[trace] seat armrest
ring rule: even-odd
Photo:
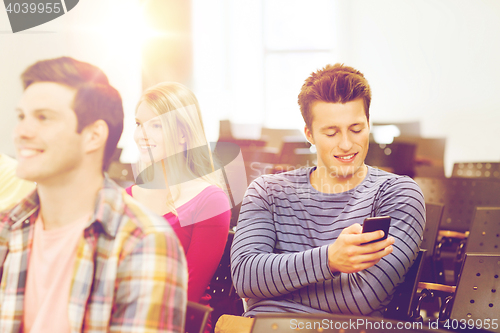
[[[453,292],[454,294],[456,290],[456,286],[452,286],[440,284],[423,282],[419,282],[418,284],[418,288],[423,290],[424,289],[430,290],[439,291],[452,294]]]

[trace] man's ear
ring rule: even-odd
[[[105,121],[100,119],[93,123],[86,126],[83,130],[85,148],[85,152],[92,152],[97,150],[101,148],[104,149],[106,144],[109,133],[108,127]]]
[[[312,133],[308,127],[309,126],[305,125],[304,130],[305,135],[307,140],[313,145],[315,144],[314,139]]]

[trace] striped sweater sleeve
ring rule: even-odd
[[[423,196],[417,184],[411,179],[407,177],[400,177],[390,181],[381,188],[381,195],[375,207],[375,216],[381,216],[386,215],[391,216],[391,226],[388,234],[396,239],[393,245],[393,252],[385,256],[375,265],[362,271],[351,274],[341,274],[338,282],[340,291],[333,289],[334,296],[342,295],[342,302],[338,302],[339,306],[338,312],[355,314],[372,315],[378,312],[388,304],[395,289],[403,280],[406,273],[410,268],[417,256],[425,225],[425,205]]]
[[[321,282],[334,277],[328,266],[328,245],[323,246],[300,252],[279,254],[273,253],[276,240],[276,231],[273,219],[273,202],[259,178],[249,186],[242,204],[238,225],[231,251],[231,266],[233,282],[238,293],[242,297],[269,298],[290,293],[310,284]]]

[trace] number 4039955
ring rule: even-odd
[[[476,328],[489,330],[490,328],[495,330],[499,327],[498,323],[498,319],[477,319],[475,320],[471,318],[467,320],[465,319],[447,319],[443,326],[447,329],[472,329]]]
[[[59,14],[62,10],[61,3],[37,3],[39,4],[33,3],[9,3],[7,7],[6,6],[6,10],[9,14],[12,13],[17,13],[15,14],[21,13],[25,14],[30,13],[45,13],[49,14],[52,13]]]

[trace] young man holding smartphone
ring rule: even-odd
[[[182,332],[186,308],[187,272],[184,255],[175,234],[167,222],[138,203],[103,173],[110,161],[123,129],[123,109],[120,95],[109,83],[104,73],[95,66],[66,57],[36,62],[22,74],[24,91],[16,110],[19,121],[13,132],[18,159],[17,176],[37,183],[37,190],[10,210],[0,214],[0,333],[35,332],[66,333],[74,332]]]
[[[351,67],[335,64],[313,73],[305,82],[299,95],[299,103],[305,123],[305,134],[308,140],[317,147],[318,167],[300,169],[275,175],[265,175],[255,180],[248,189],[242,205],[231,255],[233,280],[239,296],[249,298],[247,316],[262,312],[292,312],[378,315],[388,303],[393,291],[412,264],[418,253],[425,223],[425,209],[423,196],[418,186],[412,179],[375,169],[364,164],[369,144],[369,109],[371,97],[370,87],[363,74]],[[362,225],[365,218],[387,215],[392,218],[388,239],[368,244],[364,244],[382,237],[382,231],[362,233]]]

